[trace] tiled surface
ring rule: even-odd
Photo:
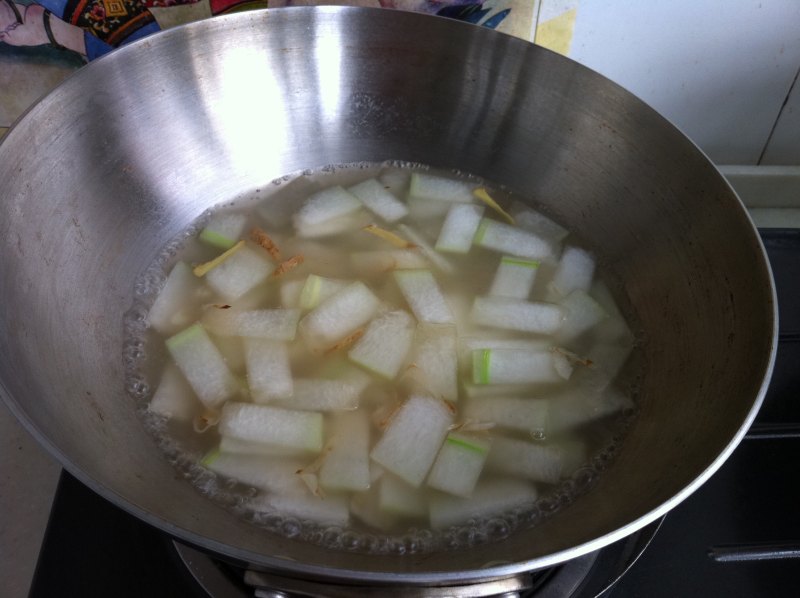
[[[46,453],[22,427],[5,406],[0,401],[0,515],[0,586],[0,593],[6,598],[20,598],[27,596],[60,470],[60,466]]]
[[[73,53],[63,52],[48,47],[18,48],[0,44],[0,127],[9,127],[19,115],[38,99],[48,93],[84,63]]]

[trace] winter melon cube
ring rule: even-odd
[[[531,292],[539,266],[539,261],[525,260],[504,255],[497,270],[488,295],[508,297],[518,299],[527,299]]]
[[[222,309],[211,307],[205,311],[202,320],[204,327],[212,333],[223,336],[237,336],[289,341],[294,339],[300,315],[299,309],[266,309],[254,310]]]
[[[510,338],[499,338],[496,336],[474,336],[459,336],[458,341],[458,351],[459,367],[465,370],[472,367],[472,359],[473,351],[479,349],[516,349],[530,351],[548,351],[552,348],[553,344],[552,340],[544,339]]]
[[[362,282],[358,281],[352,283],[330,297],[309,313],[300,321],[299,332],[309,347],[318,351],[329,348],[370,320],[380,305],[380,300]]]
[[[470,420],[493,423],[502,428],[527,432],[534,438],[544,438],[547,430],[549,403],[548,399],[537,399],[531,398],[498,396],[468,400],[464,409],[464,416]]]
[[[502,297],[476,297],[473,304],[470,319],[473,323],[484,326],[542,334],[553,334],[560,329],[565,318],[565,309],[558,305],[542,302],[531,302]]]
[[[360,209],[362,204],[355,196],[340,186],[333,186],[314,193],[306,200],[294,216],[294,224],[298,230],[322,224],[333,219],[348,215]]]
[[[485,218],[483,218],[475,234],[474,243],[479,246],[505,254],[533,260],[551,260],[555,258],[556,249],[553,243],[549,240],[512,225]]]
[[[464,523],[472,519],[482,519],[514,508],[533,503],[538,496],[535,487],[523,480],[508,478],[489,478],[480,480],[469,498],[458,497],[445,494],[437,494],[430,499],[430,521],[433,528],[440,529]]]
[[[358,381],[345,378],[341,379],[319,379],[295,378],[293,382],[293,393],[291,397],[285,398],[277,402],[282,406],[289,408],[306,411],[347,411],[357,409],[359,405],[359,398],[365,386]]]
[[[243,245],[220,264],[208,271],[205,275],[208,285],[217,293],[228,301],[234,301],[266,280],[275,269],[275,264],[271,262],[265,252]]]
[[[166,344],[168,351],[199,399],[206,407],[213,409],[234,396],[241,390],[239,384],[228,367],[222,355],[200,324],[195,324],[167,339]]]
[[[330,437],[327,444],[328,452],[319,471],[319,483],[325,490],[364,491],[370,487],[369,450],[370,425],[366,411],[358,411],[350,413],[339,413],[332,419]]]
[[[350,282],[342,280],[329,278],[312,274],[306,278],[299,296],[299,307],[304,310],[311,310],[330,297],[347,286]]]
[[[202,462],[204,466],[218,474],[245,484],[268,491],[296,495],[302,495],[307,493],[307,488],[296,472],[303,467],[303,461],[296,459],[288,459],[284,457],[247,454],[228,453],[223,451],[215,451],[206,456]]]
[[[196,398],[193,390],[177,367],[173,364],[167,364],[163,372],[158,386],[148,406],[149,411],[177,421],[190,421],[195,415],[199,414],[202,407]]]
[[[558,297],[565,297],[576,290],[586,291],[590,289],[595,269],[595,258],[587,251],[577,247],[571,246],[565,248],[559,262],[552,279],[548,286]]]
[[[217,213],[211,217],[209,221],[199,235],[199,239],[212,246],[222,249],[228,249],[234,246],[236,242],[241,238],[246,222],[246,215],[242,213]]]
[[[252,399],[256,402],[262,403],[291,396],[293,392],[293,383],[289,360],[288,348],[286,343],[260,338],[246,338],[244,342],[248,384]]]
[[[302,449],[292,448],[288,448],[284,446],[278,446],[260,442],[250,441],[224,435],[221,436],[218,449],[220,453],[247,455],[258,455],[268,457],[299,457],[308,456],[312,452]]]
[[[544,238],[549,239],[556,243],[560,241],[569,234],[569,231],[549,218],[519,201],[515,201],[510,208],[510,212],[517,226]]]
[[[199,309],[193,299],[201,285],[189,266],[183,262],[178,262],[172,269],[148,313],[147,320],[154,329],[163,334],[171,334],[187,326],[196,320],[199,314]]]
[[[491,444],[490,439],[456,433],[449,433],[437,456],[427,479],[427,484],[433,488],[441,491],[460,496],[467,497],[471,495],[482,471],[490,450]]]
[[[269,513],[274,512],[284,516],[291,516],[303,521],[311,521],[321,524],[337,526],[346,526],[349,521],[348,498],[343,495],[326,494],[324,497],[311,495],[298,496],[291,494],[273,494],[253,499],[248,506],[256,511]]]
[[[371,455],[372,459],[410,484],[417,487],[422,483],[430,468],[453,420],[453,414],[443,401],[431,397],[421,396],[412,396],[403,405],[390,421],[387,428],[372,450]]]
[[[371,178],[348,188],[347,190],[356,197],[371,211],[387,222],[394,222],[403,218],[408,214],[408,207],[376,179]]]
[[[436,324],[454,323],[454,318],[452,312],[433,275],[430,270],[399,270],[394,272],[395,279],[416,318],[421,322]]]
[[[297,227],[297,234],[300,239],[313,239],[329,237],[346,233],[360,230],[371,223],[372,215],[363,209],[358,209],[357,211],[333,218],[316,224]]]
[[[439,398],[451,401],[456,401],[458,397],[458,369],[456,343],[456,330],[454,325],[440,325],[418,324],[410,354],[409,367],[404,376],[406,386],[410,385],[413,390]]]
[[[550,351],[530,351],[522,349],[478,349],[473,351],[473,372],[472,383],[477,384],[520,384],[553,383],[563,382],[565,378],[560,370],[556,366],[554,353]]]
[[[562,454],[558,447],[538,444],[517,439],[495,436],[492,442],[492,446],[487,463],[487,469],[504,474],[523,477],[531,480],[554,484],[560,479],[563,467]]]
[[[402,310],[396,310],[382,314],[370,322],[364,334],[347,354],[350,360],[381,377],[389,380],[394,379],[405,361],[414,337],[413,318],[406,312]]]
[[[281,282],[280,289],[280,298],[281,306],[285,308],[296,308],[299,306],[300,296],[306,280],[295,280],[285,280]]]
[[[222,355],[230,370],[241,379],[241,375],[245,374],[246,370],[245,354],[243,340],[241,337],[229,336],[222,336],[210,334],[211,339]]]
[[[417,518],[426,517],[428,510],[428,505],[425,495],[418,489],[393,474],[386,474],[379,480],[379,494],[378,503],[381,511],[396,517],[411,518]]]
[[[423,254],[418,249],[397,249],[391,250],[355,251],[350,256],[351,264],[360,276],[374,276],[398,269],[427,268],[430,264]]]
[[[419,199],[435,201],[469,203],[473,201],[472,190],[476,185],[463,181],[422,173],[412,173],[409,188],[409,197]]]
[[[550,433],[555,434],[568,430],[574,429],[587,423],[634,407],[632,399],[612,386],[594,391],[587,389],[574,390],[552,398],[549,408],[549,418],[548,427]]]
[[[218,427],[220,434],[255,442],[319,452],[323,443],[323,418],[321,413],[296,411],[263,405],[259,405],[230,401],[223,407]]]
[[[397,523],[398,517],[390,513],[382,511],[379,504],[379,488],[377,484],[368,491],[355,493],[351,496],[350,507],[351,514],[371,527],[384,531],[388,531],[394,528]]]
[[[598,303],[588,294],[582,290],[574,290],[559,303],[565,311],[565,318],[556,337],[563,342],[568,342],[577,338],[602,322],[608,317],[606,313]]]
[[[467,253],[471,247],[473,239],[480,223],[485,207],[471,204],[457,204],[450,207],[441,229],[435,247],[439,251],[455,253]]]
[[[434,249],[434,248],[424,237],[421,233],[405,224],[399,224],[398,229],[402,235],[417,246],[417,250],[423,254],[438,270],[446,274],[453,274],[454,268],[451,262]]]

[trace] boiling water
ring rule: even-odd
[[[375,531],[351,516],[348,527],[322,525],[276,512],[261,512],[250,509],[250,501],[261,491],[214,474],[199,463],[220,441],[215,427],[199,435],[190,424],[169,420],[147,409],[168,357],[163,338],[148,327],[147,315],[173,265],[179,260],[192,264],[206,262],[221,252],[196,240],[212,213],[207,212],[170,243],[134,284],[134,301],[125,318],[126,341],[122,350],[126,368],[125,390],[139,403],[141,416],[170,462],[204,494],[271,532],[319,544],[332,549],[385,554],[406,554],[435,550],[463,548],[504,538],[519,528],[531,527],[590,489],[616,452],[634,411],[627,409],[569,432],[569,439],[579,438],[586,447],[588,458],[569,475],[554,485],[537,484],[539,495],[537,501],[441,530],[431,530],[425,520],[409,520],[388,531]],[[218,208],[247,214],[246,232],[255,226],[265,229],[281,248],[285,258],[303,252],[307,261],[284,276],[283,281],[301,280],[311,273],[340,279],[357,280],[346,254],[352,251],[387,248],[383,241],[362,232],[337,236],[334,244],[328,239],[301,240],[294,237],[290,216],[313,191],[337,185],[348,186],[365,179],[378,176],[400,198],[406,196],[409,172],[428,172],[421,164],[392,163],[332,166],[279,178]],[[500,254],[475,248],[466,255],[446,255],[461,275],[436,278],[456,313],[467,309],[458,298],[485,295],[492,282]],[[291,365],[293,376],[308,376],[326,368],[326,362],[342,356],[320,355],[294,350]],[[257,301],[260,308],[281,308],[277,283],[259,287],[244,297],[245,302]],[[360,408],[375,410],[381,397],[398,397],[396,383],[374,381]],[[397,308],[407,309],[402,297],[387,279],[365,279],[380,297]],[[542,263],[531,296],[542,297],[555,267]],[[416,224],[419,231],[434,243],[444,215]],[[505,207],[512,204],[514,196],[498,187],[490,187],[492,197]],[[457,172],[444,175],[484,185],[484,181]],[[586,340],[568,348],[578,354],[588,346]],[[572,234],[564,240],[564,245],[581,244]],[[241,364],[234,364],[236,375],[247,376]],[[624,389],[630,396],[636,393],[630,380]],[[523,438],[520,433],[503,431],[504,436]],[[372,429],[372,444],[381,435]],[[496,217],[488,207],[483,216]],[[216,300],[209,296],[205,301],[212,304]],[[314,263],[320,257],[325,267]],[[420,492],[431,493],[423,485]],[[514,335],[505,331],[500,336]]]

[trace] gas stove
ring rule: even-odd
[[[779,347],[773,377],[762,409],[746,437],[723,467],[703,486],[661,520],[607,548],[549,570],[532,572],[493,586],[402,590],[390,595],[384,587],[366,596],[467,596],[574,597],[777,596],[795,595],[800,541],[800,511],[797,507],[800,483],[795,469],[800,453],[800,323],[800,229],[761,229],[761,236],[767,250],[777,286],[780,315]],[[30,597],[113,595],[119,597],[233,597],[354,596],[353,588],[337,588],[247,571],[246,567],[220,562],[190,547],[185,546],[107,502],[64,471],[61,476],[31,590]]]

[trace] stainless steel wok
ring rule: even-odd
[[[392,11],[335,8],[299,9],[246,13],[208,20],[147,38],[85,67],[26,114],[0,144],[0,380],[3,398],[22,422],[72,473],[113,502],[173,535],[215,552],[292,575],[409,584],[480,580],[551,565],[596,549],[638,529],[671,509],[707,479],[735,448],[760,406],[774,358],[777,318],[771,276],[759,239],[741,203],[703,154],[665,119],[617,85],[563,57],[492,31],[437,18]],[[178,477],[144,429],[123,386],[122,319],[132,301],[134,281],[167,242],[207,208],[286,173],[327,164],[388,159],[408,160],[475,173],[541,203],[592,246],[620,285],[620,301],[630,306],[644,331],[641,412],[620,453],[593,490],[540,525],[501,542],[461,551],[390,558],[338,552],[276,536],[236,519]]]

